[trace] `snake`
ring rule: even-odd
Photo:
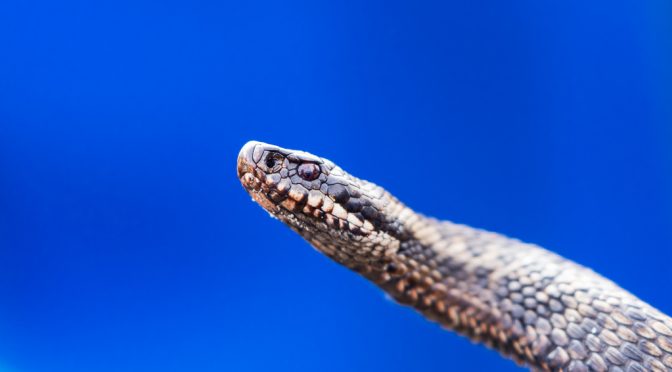
[[[262,208],[296,232],[321,253],[373,282],[397,302],[415,309],[429,320],[492,349],[521,366],[536,371],[672,371],[672,319],[626,290],[588,268],[539,246],[473,227],[429,217],[412,210],[380,186],[351,175],[329,160],[304,151],[292,150],[251,140],[243,146],[237,158],[237,175],[243,187]]]

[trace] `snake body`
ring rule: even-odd
[[[330,161],[305,152],[290,150],[258,142],[249,142],[241,150],[238,159],[238,175],[244,187],[260,205],[303,237],[320,252],[371,280],[400,303],[413,307],[426,317],[477,342],[483,343],[517,362],[534,370],[557,371],[672,371],[672,319],[595,272],[538,246],[479,229],[426,217],[410,209],[379,186],[352,176]]]

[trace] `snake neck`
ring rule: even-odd
[[[325,197],[325,203],[333,204],[319,221],[302,219],[295,213],[283,213],[279,218],[321,252],[341,264],[371,278],[392,269],[397,261],[396,256],[407,247],[418,242],[415,232],[422,225],[428,224],[432,220],[415,212],[379,186],[353,177],[348,178],[361,192],[358,199],[351,198],[341,205]]]
[[[501,314],[491,282],[494,274],[499,276],[507,260],[493,260],[498,248],[491,244],[493,239],[509,240],[499,235],[461,225],[438,221],[416,212],[402,203],[386,191],[371,184],[363,184],[362,188],[376,188],[379,214],[374,221],[376,233],[366,235],[354,235],[337,230],[323,231],[314,228],[294,229],[320,251],[341,264],[359,273],[378,285],[399,303],[413,307],[427,317],[478,342],[482,342],[522,362],[524,350],[516,352],[511,331],[501,321]]]
[[[536,356],[522,346],[518,341],[526,336],[523,327],[511,321],[504,321],[499,299],[496,293],[497,278],[505,276],[507,260],[501,260],[498,246],[490,243],[493,239],[509,241],[504,237],[466,226],[439,221],[416,214],[406,208],[397,216],[401,224],[407,228],[408,234],[393,254],[389,254],[381,270],[368,268],[362,273],[392,296],[397,302],[412,307],[429,319],[438,322],[443,327],[457,332],[475,341],[496,349],[520,363],[536,362]]]

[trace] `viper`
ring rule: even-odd
[[[323,254],[369,279],[398,302],[416,309],[427,318],[485,345],[533,370],[557,371],[672,371],[672,319],[614,283],[589,269],[541,247],[480,229],[427,217],[410,209],[381,187],[350,175],[331,161],[302,151],[291,150],[264,143],[251,141],[243,146],[237,158],[237,174],[244,188],[261,207],[295,231]]]

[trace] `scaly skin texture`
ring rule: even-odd
[[[533,370],[572,371],[672,371],[672,319],[593,271],[537,246],[478,229],[425,217],[413,211],[380,187],[350,175],[328,160],[304,152],[290,150],[258,142],[248,142],[241,151],[238,160],[238,175],[244,187],[260,205],[303,237],[320,252],[371,280],[399,302],[416,309],[428,318],[477,342],[481,342]]]

